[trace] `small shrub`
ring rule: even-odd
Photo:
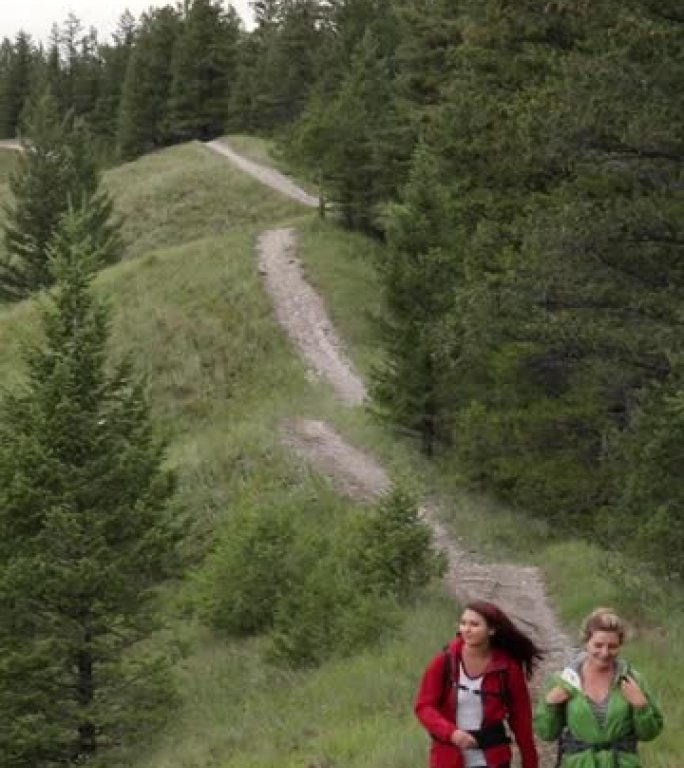
[[[294,566],[290,555],[296,535],[295,522],[297,512],[288,508],[255,509],[251,507],[234,513],[222,532],[217,545],[199,576],[199,612],[210,625],[234,635],[248,635],[266,631],[272,626],[277,606],[281,598],[290,589],[294,576]]]
[[[352,533],[352,545],[347,547],[351,570],[355,573],[359,588],[364,591],[371,591],[400,600],[409,600],[434,577],[444,574],[445,563],[444,556],[433,549],[430,527],[420,519],[417,499],[404,488],[396,487],[380,499],[375,508],[359,517]]]
[[[391,601],[378,595],[360,591],[356,575],[351,572],[338,554],[331,552],[325,557],[319,558],[313,568],[302,574],[304,578],[279,602],[272,638],[272,656],[278,661],[299,667],[316,665],[333,656],[347,656],[378,640],[393,623]]]
[[[257,509],[251,507],[234,513],[199,576],[198,604],[201,615],[210,625],[236,636],[271,632],[271,656],[278,661],[295,667],[316,665],[333,656],[347,656],[379,640],[394,623],[396,604],[409,598],[442,571],[443,559],[432,549],[430,529],[420,519],[415,498],[404,489],[395,489],[369,510],[364,510],[321,532],[311,532],[299,510],[290,505]]]

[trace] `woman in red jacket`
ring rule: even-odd
[[[457,638],[446,649],[432,660],[425,671],[415,703],[416,715],[432,738],[429,768],[510,768],[512,754],[505,724],[506,720],[521,753],[522,768],[538,768],[538,758],[533,735],[530,697],[527,682],[542,655],[534,642],[524,635],[496,605],[485,601],[475,601],[468,604],[461,616]]]

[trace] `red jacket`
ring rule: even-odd
[[[521,665],[502,650],[494,648],[482,682],[482,690],[498,695],[483,695],[483,728],[507,720],[521,754],[523,768],[538,768],[538,758],[533,735],[530,696]],[[445,676],[448,652],[442,652],[433,659],[425,671],[415,702],[416,715],[431,736],[430,768],[464,768],[463,752],[449,741],[457,725],[455,686],[449,681],[445,692]],[[504,768],[511,763],[512,755],[508,743],[489,747],[483,750],[489,768]],[[463,643],[459,635],[449,646],[452,666],[452,678],[457,684]],[[502,685],[506,685],[506,692],[502,691]]]

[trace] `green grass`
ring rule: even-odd
[[[242,135],[233,134],[221,138],[221,140],[226,142],[236,151],[254,161],[260,164],[276,168],[282,171],[286,171],[285,166],[279,163],[275,144],[272,140],[259,138],[247,135]]]
[[[6,184],[8,179],[16,164],[19,155],[18,151],[5,149],[0,147],[0,187]]]
[[[264,187],[235,169],[227,160],[199,144],[187,144],[147,156],[135,162],[122,165],[106,173],[106,186],[114,198],[116,211],[122,218],[127,257],[135,257],[161,247],[181,244],[224,233],[234,228],[258,224],[265,226],[286,217],[301,214],[301,206]]]
[[[339,765],[348,768],[407,768],[424,763],[428,739],[412,717],[411,704],[423,666],[453,632],[453,605],[436,593],[419,605],[407,612],[402,628],[393,640],[350,659],[333,661],[316,670],[295,673],[264,666],[260,659],[258,642],[237,645],[218,643],[198,627],[190,628],[197,651],[178,671],[180,688],[186,692],[187,702],[157,748],[141,757],[140,764],[150,768],[296,768]]]
[[[112,356],[129,354],[149,379],[156,420],[169,439],[169,462],[179,474],[179,491],[174,505],[187,526],[183,552],[198,566],[232,509],[255,501],[265,506],[288,499],[302,506],[330,491],[281,446],[279,432],[283,419],[293,416],[331,418],[344,410],[333,401],[328,386],[309,382],[299,359],[277,324],[256,269],[253,242],[263,228],[298,223],[306,229],[314,215],[268,191],[201,147],[188,145],[150,156],[106,174],[119,211],[129,211],[126,227],[130,258],[100,273],[95,286],[113,308]],[[406,621],[433,630],[393,640],[388,647],[353,660],[340,661],[315,672],[293,674],[267,666],[257,642],[233,643],[197,625],[188,615],[195,583],[190,579],[170,590],[165,600],[166,636],[182,651],[175,669],[182,701],[167,730],[153,742],[138,746],[125,762],[131,766],[281,764],[278,754],[285,748],[296,766],[323,754],[357,755],[353,764],[385,750],[381,743],[368,750],[376,734],[364,724],[372,714],[392,755],[398,747],[386,734],[410,731],[415,753],[424,751],[425,739],[404,702],[410,701],[420,667],[452,631],[453,616],[436,597],[430,612],[434,620],[425,621],[427,607],[406,614]],[[15,384],[21,377],[19,338],[36,339],[36,302],[26,302],[0,309],[3,381]],[[404,661],[399,698],[388,666],[394,657],[385,655],[389,647],[403,658],[409,646],[420,661]],[[377,709],[381,688],[371,681],[370,672],[378,663],[384,681],[383,712]],[[339,726],[328,738],[328,712],[333,706]],[[277,710],[264,739],[264,712],[272,713],[274,692]],[[219,232],[214,224],[219,213],[226,217]],[[335,513],[342,516],[350,505],[343,501]],[[310,734],[302,723],[316,720]],[[208,183],[210,193],[195,190]],[[365,680],[365,700],[358,698]]]
[[[376,452],[391,470],[441,497],[447,522],[464,545],[490,556],[541,564],[547,574],[549,589],[568,627],[577,627],[580,616],[596,603],[615,603],[638,629],[626,652],[659,692],[670,727],[662,738],[643,749],[650,767],[677,768],[684,749],[684,735],[673,724],[684,719],[678,687],[684,673],[682,602],[659,602],[657,589],[606,567],[605,557],[591,546],[574,542],[554,543],[547,527],[464,490],[454,467],[426,463],[409,441],[376,424],[362,408],[344,409],[334,400],[327,385],[309,382],[303,366],[279,328],[257,272],[253,251],[256,235],[266,227],[297,226],[306,274],[321,293],[357,367],[367,376],[379,357],[371,316],[380,307],[379,288],[370,263],[376,243],[341,230],[232,169],[229,163],[197,144],[163,151],[107,172],[106,182],[125,221],[127,260],[100,274],[95,284],[114,309],[112,348],[115,356],[130,352],[138,368],[148,374],[156,419],[169,439],[169,461],[179,473],[180,489],[174,504],[186,525],[185,554],[198,566],[230,512],[244,503],[270,504],[287,499],[301,506],[329,491],[280,445],[279,430],[284,418],[295,416],[329,419],[354,442]],[[124,763],[131,768],[302,768],[337,765],[349,768],[405,768],[426,763],[427,739],[411,714],[412,697],[424,664],[453,633],[457,607],[437,590],[404,614],[401,632],[381,646],[347,660],[337,659],[316,670],[294,673],[271,667],[264,660],[261,641],[233,642],[211,633],[190,615],[194,584],[191,578],[171,588],[165,600],[166,635],[181,652],[174,670],[181,700],[164,733],[137,747]],[[0,378],[8,386],[21,379],[20,340],[34,337],[35,302],[0,308]],[[246,138],[253,154],[268,157],[268,145]],[[345,502],[334,513],[344,515]],[[645,612],[644,599],[654,604]]]
[[[299,240],[300,252],[308,281],[325,296],[327,308],[335,327],[347,346],[354,363],[367,381],[372,369],[378,363],[378,344],[372,318],[381,312],[381,301],[377,279],[373,265],[374,252],[379,246],[362,235],[346,232],[333,224],[314,218],[301,228]]]

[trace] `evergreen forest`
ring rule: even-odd
[[[199,447],[178,448],[177,433],[197,419],[208,433],[216,414],[191,379],[154,383],[168,361],[146,358],[145,345],[117,314],[141,312],[140,285],[161,304],[166,301],[155,250],[135,250],[156,227],[178,275],[190,259],[171,224],[189,179],[216,172],[196,155],[196,144],[230,134],[265,139],[276,162],[319,194],[320,219],[305,226],[312,242],[329,226],[339,251],[378,291],[354,310],[370,330],[368,412],[380,428],[446,485],[516,512],[519,529],[597,549],[596,569],[611,561],[633,596],[655,583],[662,594],[682,594],[684,562],[684,6],[669,0],[255,0],[253,29],[223,0],[190,0],[123,15],[108,42],[71,15],[42,42],[23,32],[0,42],[0,138],[23,143],[1,193],[0,322],[11,317],[15,331],[0,330],[3,357],[5,382],[0,398],[0,763],[8,768],[137,765],[129,753],[179,704],[169,673],[192,640],[171,634],[160,615],[197,616],[203,632],[255,644],[249,649],[291,676],[371,647],[444,569],[418,516],[416,490],[399,483],[368,512],[353,509],[347,526],[333,493],[308,477],[298,489],[284,462],[261,445],[267,412],[251,437],[240,414],[258,399],[239,378],[253,374],[262,355],[270,382],[284,382],[268,413],[306,386],[276,338],[263,329],[266,308],[245,302],[253,280],[236,259],[223,292],[198,268],[198,290],[216,305],[230,295],[225,324],[259,328],[252,339],[237,332],[228,351],[202,351],[192,333],[215,339],[219,326],[194,331],[179,318],[156,326],[160,349],[179,333],[197,356],[196,377],[203,383],[210,353],[223,356],[219,387],[244,446],[205,467]],[[212,176],[216,199],[188,202],[188,213],[208,206],[207,228],[192,232],[204,259],[218,270],[211,235],[238,252],[268,216],[297,222],[300,209],[241,188],[233,209],[238,235],[221,229],[222,180]],[[230,659],[244,687],[265,685],[256,668]],[[275,468],[252,489],[246,479],[262,460]],[[122,208],[126,178],[145,192]],[[188,164],[187,178],[164,165],[171,155]],[[177,288],[191,319],[200,299]],[[131,268],[139,256],[145,270],[134,287]],[[305,506],[332,522],[311,526]],[[214,527],[221,507],[231,508],[230,520]],[[144,208],[159,204],[159,221]]]

